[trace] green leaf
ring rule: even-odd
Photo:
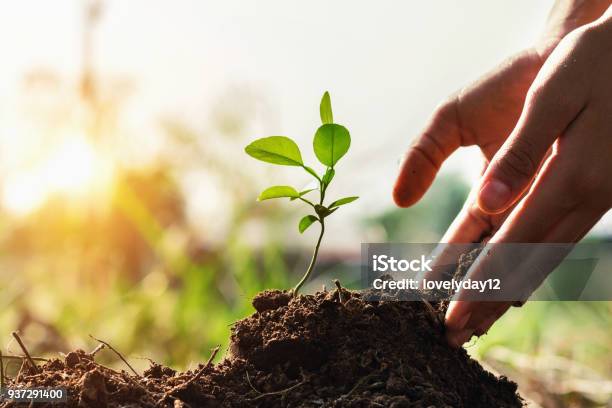
[[[307,215],[300,220],[299,225],[299,232],[302,233],[308,228],[316,221],[319,219],[316,216],[312,215]]]
[[[350,196],[352,197],[347,197],[339,199],[331,203],[328,207],[330,209],[344,205],[352,202],[358,199],[360,197],[354,196]]]
[[[293,197],[289,199],[292,201],[298,199],[300,197],[301,197],[310,192],[317,190],[318,189],[306,189],[308,190],[304,190],[300,192],[298,197]]]
[[[321,120],[323,124],[329,124],[333,123],[333,114],[331,105],[330,94],[326,91],[323,96],[321,100],[320,107],[320,114]]]
[[[312,168],[307,166],[303,166],[304,169],[310,174],[318,180],[320,180],[320,179],[317,173]]]
[[[303,163],[300,150],[296,143],[288,137],[280,136],[272,136],[255,140],[245,148],[245,152],[256,159],[266,162],[280,165],[295,166],[303,166]]]
[[[335,174],[335,170],[333,168],[329,168],[324,175],[322,179],[322,180],[325,185],[329,185],[333,178]]]
[[[261,201],[270,199],[287,197],[292,198],[299,198],[299,193],[293,187],[287,186],[274,186],[268,188],[261,193],[258,198],[258,201]]]
[[[335,124],[323,124],[317,131],[314,137],[313,145],[315,154],[319,161],[326,166],[333,168],[340,158],[344,157],[350,146],[350,135],[347,129],[341,125]]]
[[[299,194],[300,198],[301,197],[306,194],[313,191],[318,190],[314,188],[313,189],[309,189],[301,191]]]

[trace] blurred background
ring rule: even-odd
[[[47,356],[77,348],[94,349],[90,334],[110,342],[143,369],[150,358],[184,370],[207,358],[213,344],[226,344],[231,323],[251,313],[250,298],[264,288],[291,288],[307,266],[316,229],[299,235],[296,224],[306,209],[286,201],[256,203],[257,193],[272,183],[306,186],[309,175],[293,168],[272,168],[247,157],[242,148],[254,138],[277,134],[297,139],[307,162],[317,163],[309,146],[319,121],[318,104],[324,90],[331,92],[335,119],[349,128],[353,139],[351,150],[339,167],[330,195],[362,197],[330,219],[317,272],[305,290],[313,291],[359,264],[361,242],[437,242],[462,204],[480,169],[478,152],[467,148],[452,157],[423,201],[407,211],[394,208],[390,193],[399,157],[439,101],[530,42],[538,35],[553,1],[490,2],[485,0],[456,2],[257,1],[23,0],[0,2],[0,344],[4,353],[21,353],[9,334],[17,329],[34,355]],[[534,302],[509,312],[486,336],[469,346],[469,352],[490,367],[513,378],[536,406],[609,406],[612,393],[612,307],[610,303]],[[609,239],[612,232],[611,218],[606,216],[590,236],[591,240]],[[114,356],[103,354],[110,365]]]

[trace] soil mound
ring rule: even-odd
[[[70,407],[322,407],[453,407],[522,407],[516,384],[503,377],[499,378],[486,371],[462,349],[454,350],[447,345],[444,337],[442,319],[446,305],[441,303],[382,301],[366,302],[359,293],[342,289],[291,298],[288,293],[279,291],[264,291],[253,300],[257,312],[233,325],[229,355],[218,365],[204,364],[193,371],[182,373],[154,364],[141,376],[115,371],[97,364],[92,355],[81,351],[72,352],[63,360],[53,360],[39,367],[39,373],[23,369],[19,376],[8,383],[23,386],[62,386],[68,389]]]

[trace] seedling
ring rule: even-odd
[[[320,175],[312,168],[304,164],[299,147],[292,139],[284,136],[272,136],[255,140],[245,148],[246,153],[259,160],[273,164],[300,167],[317,180],[318,188],[299,191],[293,187],[284,185],[269,187],[259,195],[258,201],[262,201],[276,198],[288,198],[292,201],[300,200],[310,206],[315,213],[304,216],[299,222],[298,229],[301,234],[315,223],[320,223],[320,231],[309,266],[302,278],[293,290],[293,296],[297,296],[300,289],[310,276],[315,266],[319,250],[325,230],[325,219],[332,214],[341,206],[355,201],[358,197],[354,196],[341,198],[326,205],[325,200],[326,192],[335,175],[335,168],[339,160],[347,153],[351,141],[349,131],[343,126],[333,122],[333,115],[329,93],[325,91],[320,104],[320,115],[322,124],[317,130],[314,136],[313,143],[314,152],[319,162],[326,166],[325,172]],[[318,198],[312,201],[305,197],[309,194],[314,194],[318,191]]]

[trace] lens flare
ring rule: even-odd
[[[95,147],[85,136],[75,135],[66,137],[56,148],[51,149],[49,153],[41,163],[29,169],[12,174],[5,182],[3,189],[3,203],[5,208],[16,215],[25,215],[39,208],[50,196],[59,196],[72,200],[81,200],[88,197],[92,197],[108,189],[112,181],[113,175],[113,164],[111,160],[100,152]]]

